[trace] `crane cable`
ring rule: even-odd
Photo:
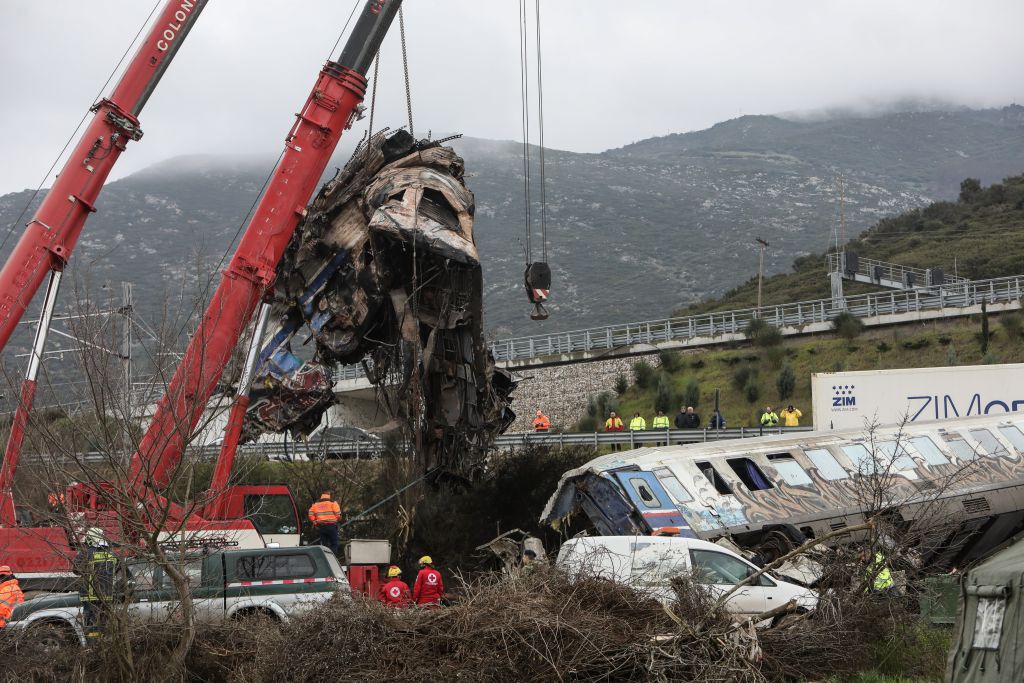
[[[540,206],[542,261],[547,263],[546,212],[547,214],[545,171],[544,111],[543,96],[542,65],[541,26],[540,0],[536,0],[536,44],[538,120],[539,164],[540,180]]]
[[[406,39],[403,8],[399,6],[399,22],[402,59],[409,133],[415,138],[411,90],[411,81],[409,73],[407,44]],[[369,117],[367,138],[371,138],[373,134],[373,127],[378,79],[379,78],[380,52],[378,51],[374,64],[369,112]]]
[[[526,14],[525,0],[519,0],[519,24],[521,88],[521,123],[523,139],[523,162],[524,184],[525,218],[525,248],[527,265],[532,264],[532,245],[531,194],[529,136],[529,107],[528,62]]]

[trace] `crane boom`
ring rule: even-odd
[[[357,115],[365,93],[367,72],[401,4],[401,0],[368,0],[339,58],[326,63],[285,141],[285,150],[189,345],[131,461],[131,479],[137,487],[150,492],[164,488],[234,349],[256,309],[273,283],[276,266],[306,210],[307,204],[342,135]]]
[[[142,138],[138,116],[209,0],[168,0],[109,97],[101,100],[93,108],[94,116],[0,272],[0,349],[4,348],[47,274],[49,281],[16,410],[0,467],[0,526],[15,526],[16,518],[11,489],[20,459],[21,449],[37,387],[36,379],[57,298],[62,272],[108,176],[128,141]]]
[[[88,215],[95,211],[95,203],[110,172],[129,141],[142,138],[138,116],[206,4],[209,0],[168,0],[109,97],[101,100],[93,108],[95,114],[0,272],[0,350],[5,346],[29,304],[49,272],[63,268],[75,246]]]

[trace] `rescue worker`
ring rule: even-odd
[[[402,570],[397,566],[393,565],[388,568],[387,573],[388,582],[380,586],[378,597],[381,602],[386,606],[392,608],[400,608],[409,606],[411,603],[411,594],[408,585],[401,578]]]
[[[412,593],[413,602],[418,605],[436,608],[444,594],[443,580],[440,572],[433,567],[433,559],[426,554],[419,559],[420,570],[415,581]]]
[[[535,419],[533,421],[533,429],[539,433],[545,433],[549,431],[550,427],[550,420],[541,410],[537,410]]]
[[[652,429],[668,429],[670,426],[669,420],[662,410],[658,410],[655,417],[652,421],[651,425]]]
[[[338,551],[339,541],[338,524],[340,520],[340,507],[337,502],[332,500],[330,492],[325,491],[321,494],[320,499],[309,508],[308,517],[319,533],[319,544],[324,547],[330,548],[335,555]]]
[[[112,601],[115,577],[118,567],[118,559],[111,551],[102,529],[92,528],[86,532],[84,540],[86,546],[75,556],[74,565],[83,580],[78,594],[83,607],[83,624],[86,637],[92,639],[102,636],[107,622]]]
[[[779,422],[779,416],[775,413],[770,405],[765,407],[765,409],[760,418],[760,423],[762,427],[772,428],[777,426]]]
[[[617,416],[616,411],[611,411],[608,418],[605,423],[605,427],[604,431],[607,433],[616,432],[621,432],[624,428],[624,424],[621,418]],[[617,443],[613,443],[610,448],[614,451],[619,451],[621,448],[621,444]]]
[[[611,411],[608,418],[605,422],[604,431],[607,432],[620,432],[624,430],[624,425],[622,419],[618,417],[615,411]]]
[[[799,420],[802,416],[802,412],[798,409],[795,409],[793,405],[788,405],[786,409],[780,411],[779,416],[782,420],[785,427],[795,427],[799,426]]]
[[[629,424],[629,431],[641,431],[647,429],[647,425],[646,421],[639,412],[636,412],[631,420]]]
[[[863,564],[868,565],[866,571],[870,584],[865,590],[872,593],[880,593],[893,589],[894,582],[890,571],[886,564],[885,557],[881,551],[876,550],[872,558],[872,554],[866,549],[862,549],[859,554],[859,559]]]
[[[716,409],[709,419],[708,429],[715,430],[721,430],[726,428],[726,422],[720,411]]]
[[[0,568],[0,630],[2,630],[10,619],[16,606],[24,602],[24,597],[17,579],[8,565],[2,565]]]

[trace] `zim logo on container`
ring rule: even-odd
[[[833,385],[832,407],[841,409],[844,408],[851,408],[856,406],[856,398],[854,394],[855,385]]]

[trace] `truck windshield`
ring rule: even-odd
[[[290,497],[285,494],[274,494],[272,495],[245,495],[244,500],[244,511],[245,515],[262,535],[287,534],[299,534],[298,524],[294,506]]]

